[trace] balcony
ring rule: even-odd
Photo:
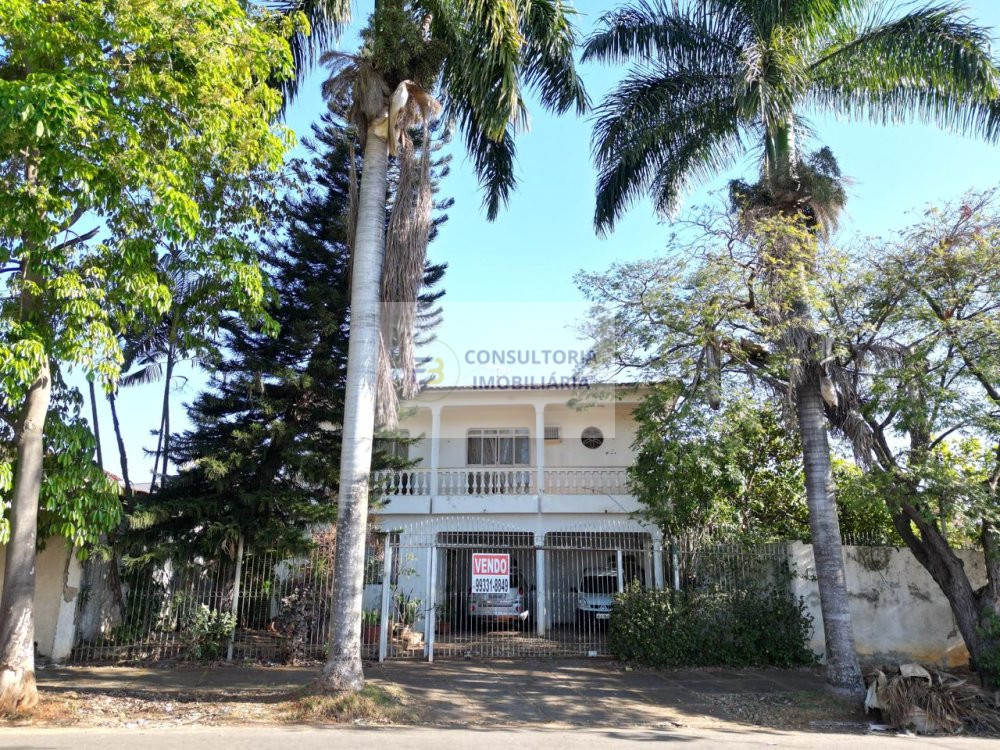
[[[438,488],[435,494],[432,483],[432,469],[389,470],[377,473],[376,480],[382,484],[382,493],[387,496],[430,496],[434,494],[446,496],[538,495],[536,470],[527,467],[519,469],[484,469],[478,468],[438,469]],[[628,494],[626,467],[607,468],[553,468],[544,470],[544,493],[555,495],[617,495]]]
[[[426,514],[435,513],[610,513],[630,512],[639,508],[627,489],[627,470],[623,467],[593,468],[545,468],[542,473],[544,481],[542,491],[538,490],[538,473],[535,467],[513,468],[444,468],[437,471],[437,486],[435,490],[432,470],[420,468],[379,472],[376,477],[386,504],[376,512],[385,513]]]

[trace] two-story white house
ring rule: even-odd
[[[383,477],[384,503],[374,510],[375,523],[398,540],[397,578],[400,586],[438,617],[475,614],[475,602],[470,603],[471,560],[474,552],[506,552],[516,570],[510,586],[518,589],[529,628],[541,635],[577,619],[580,581],[587,572],[602,571],[621,580],[640,577],[646,585],[663,585],[663,570],[658,531],[632,515],[640,506],[627,490],[626,472],[632,460],[635,431],[634,410],[642,395],[642,388],[589,390],[556,386],[521,388],[462,386],[426,389],[403,407],[399,429],[409,444],[396,443],[394,449],[414,465]]]

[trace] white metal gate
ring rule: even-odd
[[[367,617],[378,622],[378,659],[402,658],[573,656],[608,656],[607,632],[613,595],[629,585],[663,586],[663,558],[654,534],[633,523],[606,524],[606,529],[572,528],[560,531],[537,531],[461,518],[440,519],[395,535],[384,551],[381,590],[377,592],[378,612]],[[504,560],[506,585],[498,592],[484,593],[473,589],[473,559],[479,555],[498,556]],[[376,592],[367,593],[370,603],[376,603]]]

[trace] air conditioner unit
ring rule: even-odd
[[[557,426],[546,426],[544,429],[544,440],[560,440],[560,428]]]

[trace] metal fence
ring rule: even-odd
[[[656,534],[629,522],[595,529],[538,532],[499,527],[484,529],[469,521],[463,531],[429,528],[374,535],[369,539],[363,597],[362,651],[368,659],[428,659],[453,657],[608,656],[608,630],[613,596],[627,587],[729,590],[770,579],[780,586],[788,552],[784,544],[744,545],[680,540],[661,544]],[[121,571],[120,598],[99,628],[93,626],[93,618],[78,616],[77,643],[72,656],[74,662],[111,661],[124,662],[193,657],[207,643],[219,658],[282,661],[323,658],[329,633],[333,584],[332,545],[322,545],[303,558],[284,559],[268,552],[239,549],[234,557]],[[497,590],[476,589],[473,562],[486,556],[505,561],[501,574],[494,576]],[[236,623],[233,633],[222,644],[210,625],[228,616]],[[84,592],[78,608],[86,608],[89,592]]]

